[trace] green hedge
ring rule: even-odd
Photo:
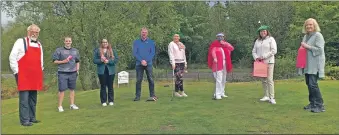
[[[339,67],[337,66],[327,66],[325,70],[326,74],[326,76],[327,76],[332,79],[335,80],[339,80]]]

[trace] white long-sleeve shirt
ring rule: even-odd
[[[174,65],[176,64],[174,63],[185,63],[186,66],[187,64],[185,52],[185,49],[179,49],[179,47],[176,43],[172,41],[172,42],[169,43],[168,48],[168,53],[170,61],[171,64]]]
[[[274,56],[277,52],[277,45],[275,39],[272,37],[267,36],[265,39],[261,40],[257,39],[255,42],[254,46],[252,50],[252,54],[255,61],[258,58],[262,58],[264,59],[264,63],[275,63],[275,56]]]
[[[20,38],[16,40],[9,56],[9,59],[10,67],[13,72],[13,74],[17,74],[19,69],[18,66],[18,62],[25,54],[25,50],[24,45],[23,38]],[[44,69],[43,64],[43,52],[41,43],[40,42],[41,54],[41,64],[42,70]],[[30,47],[39,47],[38,43],[35,43],[31,42],[29,43]],[[28,45],[28,43],[25,44]],[[25,38],[26,40],[26,37]],[[28,47],[27,48],[28,50]]]

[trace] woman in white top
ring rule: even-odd
[[[264,91],[264,97],[259,100],[261,101],[268,101],[272,104],[276,104],[276,102],[274,96],[274,84],[273,77],[275,58],[274,56],[277,52],[277,45],[275,40],[270,34],[268,30],[270,28],[267,26],[263,25],[258,29],[258,33],[259,35],[257,40],[255,41],[252,53],[254,60],[259,61],[263,61],[263,62],[268,64],[268,75],[266,78],[262,78],[262,83]]]
[[[174,70],[175,78],[176,76],[175,87],[175,93],[174,95],[178,97],[187,97],[187,96],[184,91],[183,86],[183,79],[182,79],[184,71],[187,67],[187,64],[185,52],[185,48],[184,44],[179,41],[180,39],[180,38],[179,34],[174,34],[173,37],[173,41],[169,43],[168,48],[168,53],[170,61],[171,67],[172,65],[172,70]],[[179,89],[180,91],[182,93],[179,93]]]

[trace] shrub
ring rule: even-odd
[[[332,79],[333,80],[339,80],[339,67],[337,66],[327,65],[325,71],[325,75]]]
[[[14,77],[12,78],[2,78],[1,81],[1,99],[8,99],[14,97],[16,97],[18,93],[17,88],[17,87]]]
[[[296,60],[296,52],[289,52],[291,53],[284,55],[286,56],[278,56],[275,61],[274,74],[274,78],[277,79],[287,79],[298,76],[297,75]]]
[[[237,68],[241,69],[248,68],[253,68],[253,63],[254,61],[252,57],[250,56],[246,56],[240,59],[239,60],[238,62],[234,64],[234,67]]]

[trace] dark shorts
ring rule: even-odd
[[[73,90],[75,90],[76,86],[77,74],[77,72],[58,72],[58,83],[59,91],[62,92],[68,89]]]

